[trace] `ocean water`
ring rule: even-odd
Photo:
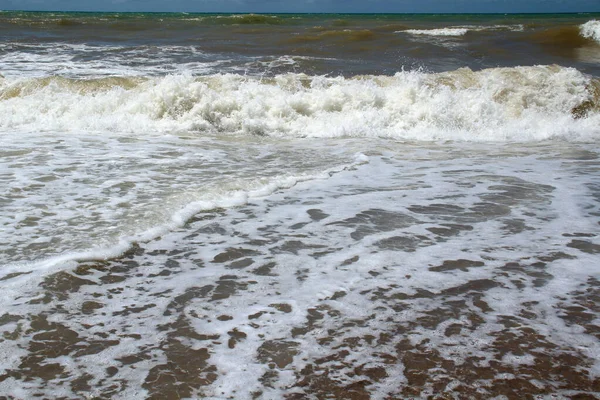
[[[157,399],[196,398],[211,399],[598,398],[600,389],[600,14],[478,15],[270,15],[63,13],[0,12],[0,357],[0,397],[11,399]]]

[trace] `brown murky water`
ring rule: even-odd
[[[270,15],[59,13],[1,12],[0,25],[0,399],[397,399],[600,399],[599,297],[600,293],[600,14],[516,15]]]
[[[594,399],[599,397],[600,307],[598,200],[600,185],[596,150],[550,152],[543,148],[497,159],[499,153],[478,156],[419,151],[419,167],[398,153],[373,156],[369,163],[337,174],[327,180],[307,182],[237,208],[199,213],[184,227],[154,241],[135,246],[121,258],[103,262],[85,262],[47,274],[40,281],[36,276],[12,274],[1,279],[23,286],[0,317],[2,351],[6,361],[0,382],[5,398],[198,398],[271,399],[538,398]],[[586,214],[581,221],[566,217],[574,208]],[[571,205],[562,202],[565,195],[577,193]]]

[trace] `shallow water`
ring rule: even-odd
[[[319,179],[304,182],[235,208],[206,210],[195,215],[184,226],[144,244],[136,245],[117,260],[65,264],[41,271],[22,270],[3,275],[3,351],[6,361],[0,387],[22,397],[43,393],[66,398],[82,396],[144,398],[193,397],[210,398],[400,398],[448,393],[455,397],[553,395],[564,397],[598,391],[598,254],[599,176],[598,147],[559,143],[527,146],[429,145],[375,141],[367,151],[369,160]]]
[[[593,15],[489,16],[196,15],[1,13],[0,18],[0,148],[0,356],[0,394],[12,398],[208,398],[212,399],[595,398],[600,391],[599,293],[600,259],[600,87],[597,68],[596,23]]]

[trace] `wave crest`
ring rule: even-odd
[[[429,29],[404,29],[398,30],[394,33],[408,33],[413,35],[424,36],[456,37],[463,36],[470,32],[493,31],[505,30],[512,31],[523,31],[524,29],[523,25],[494,25],[484,26],[471,25],[467,26],[458,26]]]
[[[409,33],[415,35],[442,36],[463,36],[470,30],[466,28],[439,28],[437,29],[426,29],[422,30],[412,29],[405,30],[404,32]]]
[[[285,23],[282,19],[277,16],[273,15],[259,14],[240,14],[236,15],[219,16],[215,17],[216,21],[221,24],[226,25],[279,25]]]
[[[580,26],[580,31],[582,36],[586,38],[591,39],[599,43],[600,43],[600,21],[596,20],[591,20]]]
[[[444,73],[402,72],[392,76],[360,76],[348,79],[298,74],[287,74],[268,79],[251,78],[238,75],[216,75],[201,77],[178,75],[159,78],[133,78],[78,80],[53,77],[0,83],[0,113],[5,116],[0,121],[0,130],[28,130],[154,132],[189,131],[214,134],[242,134],[290,137],[384,137],[421,140],[524,141],[557,138],[569,140],[596,140],[600,135],[600,86],[598,82],[574,69],[555,66],[499,68],[475,71],[466,68]]]

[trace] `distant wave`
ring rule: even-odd
[[[264,24],[271,25],[278,25],[284,23],[283,19],[279,17],[274,15],[256,14],[240,14],[236,15],[226,15],[222,16],[210,17],[204,19],[213,19],[213,18],[222,24],[230,24],[235,25],[239,24],[250,25]]]
[[[441,36],[464,36],[467,32],[474,31],[500,30],[521,31],[524,29],[522,25],[492,25],[490,26],[463,26],[428,29],[408,29],[400,31],[396,31],[396,33],[405,32],[414,35]]]
[[[4,18],[2,22],[30,27],[41,26],[51,26],[68,29],[82,25],[87,25],[99,29],[109,28],[115,31],[139,31],[155,29],[161,25],[166,25],[174,21],[178,23],[185,21],[191,22],[196,25],[200,23],[210,25],[282,25],[293,23],[294,17],[262,14],[202,14],[198,15],[181,13],[166,14],[163,18],[158,18],[150,13],[121,14],[117,13],[98,14],[96,13],[84,14],[64,12],[54,13],[45,13],[38,15],[34,13],[24,13],[12,12],[12,18]]]
[[[592,20],[580,26],[580,31],[582,36],[588,39],[591,39],[599,43],[600,43],[600,21],[596,20]]]
[[[442,36],[463,36],[470,30],[466,28],[440,28],[438,29],[429,29],[423,30],[411,29],[403,31],[414,35]]]
[[[308,43],[316,41],[332,39],[341,41],[355,42],[372,40],[377,36],[374,32],[368,29],[355,30],[349,29],[345,29],[341,30],[327,30],[314,34],[306,34],[293,36],[292,38],[288,39],[288,42],[293,43]]]
[[[224,135],[231,134],[291,137],[382,137],[423,140],[518,141],[558,138],[566,140],[600,140],[600,82],[574,69],[557,66],[537,66],[533,67],[495,68],[475,72],[467,68],[445,73],[402,72],[392,76],[361,76],[349,79],[297,74],[286,74],[264,79],[229,74],[200,77],[181,75],[152,78],[69,79],[58,77],[0,80],[0,130],[103,132],[166,132],[181,131]]]

